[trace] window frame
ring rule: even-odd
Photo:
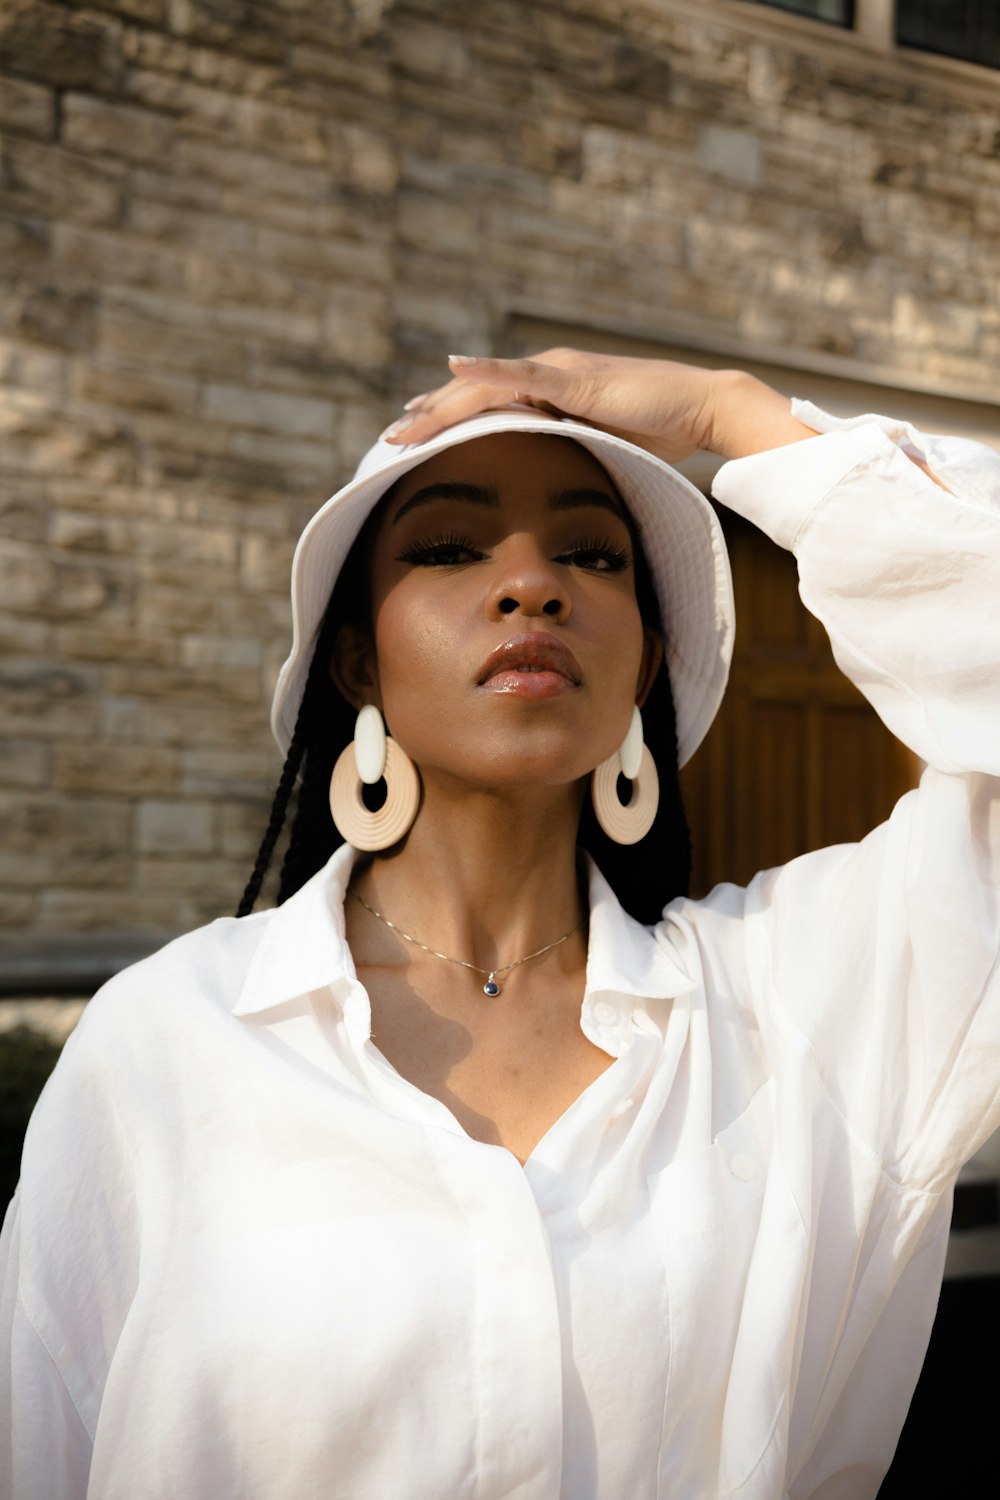
[[[811,41],[827,50],[838,47],[855,54],[861,49],[878,55],[886,66],[952,80],[958,85],[984,89],[995,99],[1000,81],[1000,66],[970,61],[899,43],[895,39],[896,0],[855,0],[853,28],[794,12],[756,0],[716,0],[717,11],[730,22],[758,34],[793,36],[806,46]],[[675,0],[676,8],[688,10],[703,21],[705,17],[705,4],[687,4],[685,0]]]

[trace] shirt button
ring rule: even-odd
[[[621,1101],[612,1109],[610,1118],[613,1120],[620,1118],[631,1110],[634,1106],[635,1102],[633,1098],[629,1097]]]
[[[600,1001],[594,1007],[594,1018],[600,1025],[609,1026],[615,1023],[618,1018],[618,1012],[614,1005],[606,1001]]]
[[[755,1178],[757,1167],[753,1156],[744,1152],[738,1152],[730,1160],[730,1171],[737,1180],[748,1182]]]

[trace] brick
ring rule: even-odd
[[[250,803],[221,803],[217,810],[218,836],[218,850],[224,856],[239,862],[242,869],[249,860],[251,869],[254,857],[266,827],[270,798],[269,794],[257,805]]]
[[[106,738],[127,743],[194,748],[231,749],[234,744],[267,746],[270,738],[267,726],[267,707],[261,700],[247,704],[227,703],[221,713],[218,700],[208,694],[200,701],[184,701],[176,697],[163,702],[154,697],[143,698],[136,694],[105,691],[100,699],[100,733]]]
[[[136,476],[136,453],[133,441],[123,425],[110,417],[100,417],[68,402],[52,406],[43,398],[22,394],[0,406],[0,471],[45,475],[87,473],[91,482],[128,480]]]
[[[47,885],[52,879],[52,850],[59,850],[59,877],[68,883],[81,878],[108,884],[123,884],[128,880],[131,858],[130,810],[108,799],[82,798],[70,802],[3,792],[0,796],[0,819],[6,829],[0,859],[0,883],[8,880],[31,887]]]
[[[36,619],[28,619],[18,613],[0,609],[0,670],[5,660],[14,669],[33,659],[43,659],[51,653],[53,644],[53,632],[49,622]]]
[[[0,928],[9,929],[16,939],[22,932],[32,929],[36,925],[39,906],[39,898],[37,892],[28,892],[18,889],[16,884],[0,891]]]
[[[13,273],[18,266],[35,267],[48,254],[51,241],[51,227],[42,220],[31,215],[31,206],[27,205],[25,211],[20,213],[13,209],[6,211],[0,219],[0,265],[3,269],[6,277],[13,281]],[[2,317],[5,324],[13,318],[15,297],[11,295],[9,305]]]
[[[103,404],[115,409],[131,409],[162,411],[181,417],[193,415],[198,408],[199,386],[196,380],[162,373],[155,374],[107,361],[89,361],[80,365],[73,383],[73,394],[83,399]]]
[[[44,281],[28,290],[22,301],[19,314],[11,330],[19,337],[29,341],[51,345],[68,351],[89,350],[95,342],[97,298],[93,292],[74,288],[51,281]]]
[[[398,150],[395,142],[365,127],[349,125],[343,128],[343,140],[346,147],[346,176],[351,185],[367,193],[386,195],[395,192],[400,178],[400,168]]]
[[[55,132],[55,95],[51,87],[29,81],[8,74],[0,78],[0,125],[8,129],[42,138],[51,138]]]
[[[11,8],[0,19],[0,49],[7,69],[53,86],[68,88],[76,87],[109,90],[117,88],[121,81],[124,61],[121,46],[121,25],[112,18],[69,11],[64,6],[34,1]]]
[[[52,752],[51,746],[43,742],[24,739],[2,739],[0,743],[0,786],[37,788],[48,784],[51,776]]]
[[[103,100],[86,94],[68,91],[63,100],[61,136],[67,145],[80,152],[118,157],[128,161],[142,162],[152,158],[163,164],[172,154],[175,142],[175,130],[173,121],[153,111]]]
[[[260,809],[273,793],[281,768],[276,751],[270,753],[264,749],[248,750],[233,748],[224,750],[181,750],[179,757],[179,788],[185,796],[248,800]]]
[[[733,181],[743,187],[756,188],[763,176],[763,159],[759,141],[746,131],[719,125],[708,125],[699,132],[696,153],[697,162],[705,171]]]
[[[0,530],[5,542],[40,543],[46,538],[50,522],[50,507],[28,490],[11,483],[5,493],[0,493]],[[4,566],[0,558],[0,569]]]
[[[136,878],[142,885],[159,888],[162,892],[209,900],[206,916],[233,915],[253,865],[253,854],[241,851],[238,856],[227,859],[200,854],[194,859],[190,853],[139,858],[136,867]]]
[[[164,287],[181,278],[187,257],[174,246],[163,245],[120,230],[92,228],[74,223],[58,223],[52,231],[52,255],[61,275],[92,279],[99,283],[106,275],[106,267],[114,266],[116,287]],[[176,306],[174,318],[180,317],[181,308]]]
[[[99,314],[98,347],[100,354],[116,362],[133,363],[146,372],[161,369],[185,371],[193,375],[216,376],[240,374],[244,366],[245,356],[239,340],[228,338],[221,332],[207,330],[205,311],[201,312],[201,327],[172,326],[153,318],[133,315],[130,311],[105,308]]]
[[[243,538],[241,546],[240,578],[247,589],[282,592],[287,597],[291,572],[291,562],[295,542],[289,541],[282,546],[276,546],[273,538],[261,536],[248,536]]]
[[[139,890],[133,885],[124,889],[106,891],[82,884],[44,890],[37,895],[37,913],[34,926],[39,935],[51,933],[60,935],[96,932],[117,932],[163,934],[164,941],[197,922],[179,919],[176,894],[158,889],[152,880],[146,889]]]
[[[110,693],[135,699],[153,698],[177,706],[189,701],[201,702],[210,706],[221,720],[223,707],[232,704],[260,704],[261,689],[259,673],[208,667],[161,667],[140,663],[115,663],[109,665],[104,675],[104,683]]]
[[[143,747],[121,746],[94,741],[83,743],[63,743],[56,748],[52,784],[58,791],[70,793],[101,792],[124,798],[130,798],[172,791],[175,783],[176,757],[172,752]]]
[[[0,555],[0,591],[10,608],[42,612],[53,618],[79,617],[99,613],[105,620],[128,614],[130,595],[128,581],[119,571],[109,565],[55,557],[39,557],[34,549],[10,545]]]
[[[138,804],[136,822],[136,849],[140,854],[173,855],[209,854],[212,850],[215,840],[213,810],[210,804],[176,800],[146,800]]]
[[[168,561],[176,570],[191,570],[185,575],[191,579],[199,568],[211,574],[235,570],[239,552],[239,538],[226,528],[180,523],[166,527],[154,521],[137,520],[134,527],[134,545],[136,559],[152,558]]]
[[[97,722],[99,678],[95,671],[40,661],[7,659],[0,662],[0,730],[12,735],[23,734],[57,737],[67,734],[90,732]]]
[[[0,207],[7,201],[13,208],[23,207],[38,215],[55,218],[66,218],[87,224],[118,224],[124,219],[125,185],[122,170],[117,164],[95,163],[82,154],[65,149],[59,145],[8,136],[0,144]]]
[[[403,244],[414,244],[420,247],[435,243],[447,247],[447,253],[465,259],[476,245],[478,206],[465,202],[453,202],[439,196],[403,191],[398,199],[399,233]]]
[[[217,667],[224,670],[243,671],[253,671],[259,668],[261,660],[261,646],[259,641],[240,637],[189,635],[182,641],[180,651],[180,663],[183,668]]]
[[[209,419],[257,429],[263,428],[284,434],[330,438],[334,431],[334,407],[332,402],[289,395],[284,393],[225,385],[208,385],[202,395],[202,410]]]
[[[208,3],[204,0],[169,0],[169,22],[171,31],[179,36],[215,47],[224,46],[251,58],[284,61],[287,45],[280,8],[275,10],[257,4],[252,11],[252,24],[248,24],[243,7],[230,8]]]
[[[278,156],[235,146],[231,140],[212,140],[198,136],[187,136],[180,139],[177,146],[177,171],[252,195],[272,194],[281,199],[298,198],[322,202],[329,185],[329,176],[323,168],[284,160]]]
[[[99,618],[90,629],[76,621],[70,626],[55,626],[52,638],[52,650],[68,664],[87,661],[104,664],[110,661],[129,661],[147,665],[174,665],[177,658],[177,643],[163,634],[151,635],[138,629],[131,621],[117,624]]]

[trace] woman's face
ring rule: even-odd
[[[426,777],[435,773],[484,787],[563,785],[583,777],[618,748],[627,730],[633,706],[646,695],[662,651],[656,633],[644,627],[636,602],[631,538],[622,502],[602,466],[569,438],[506,432],[473,440],[434,456],[405,475],[388,495],[374,541],[371,577],[373,640],[359,635],[338,641],[333,675],[351,701],[379,704],[390,731]]]

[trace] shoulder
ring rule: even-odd
[[[172,940],[156,952],[122,970],[98,990],[85,1009],[71,1040],[77,1039],[75,1046],[159,1024],[183,1024],[192,1014],[229,1013],[239,995],[256,952],[275,913],[264,911],[244,918],[223,917]]]
[[[224,1034],[237,1024],[231,1013],[273,913],[265,912],[244,919],[223,918],[181,936],[148,957],[120,971],[94,994],[68,1039],[36,1105],[25,1142],[25,1163],[40,1149],[66,1151],[74,1139],[81,1146],[96,1134],[131,1135],[126,1119],[137,1109],[147,1111],[190,1071],[199,1049],[225,1043]]]

